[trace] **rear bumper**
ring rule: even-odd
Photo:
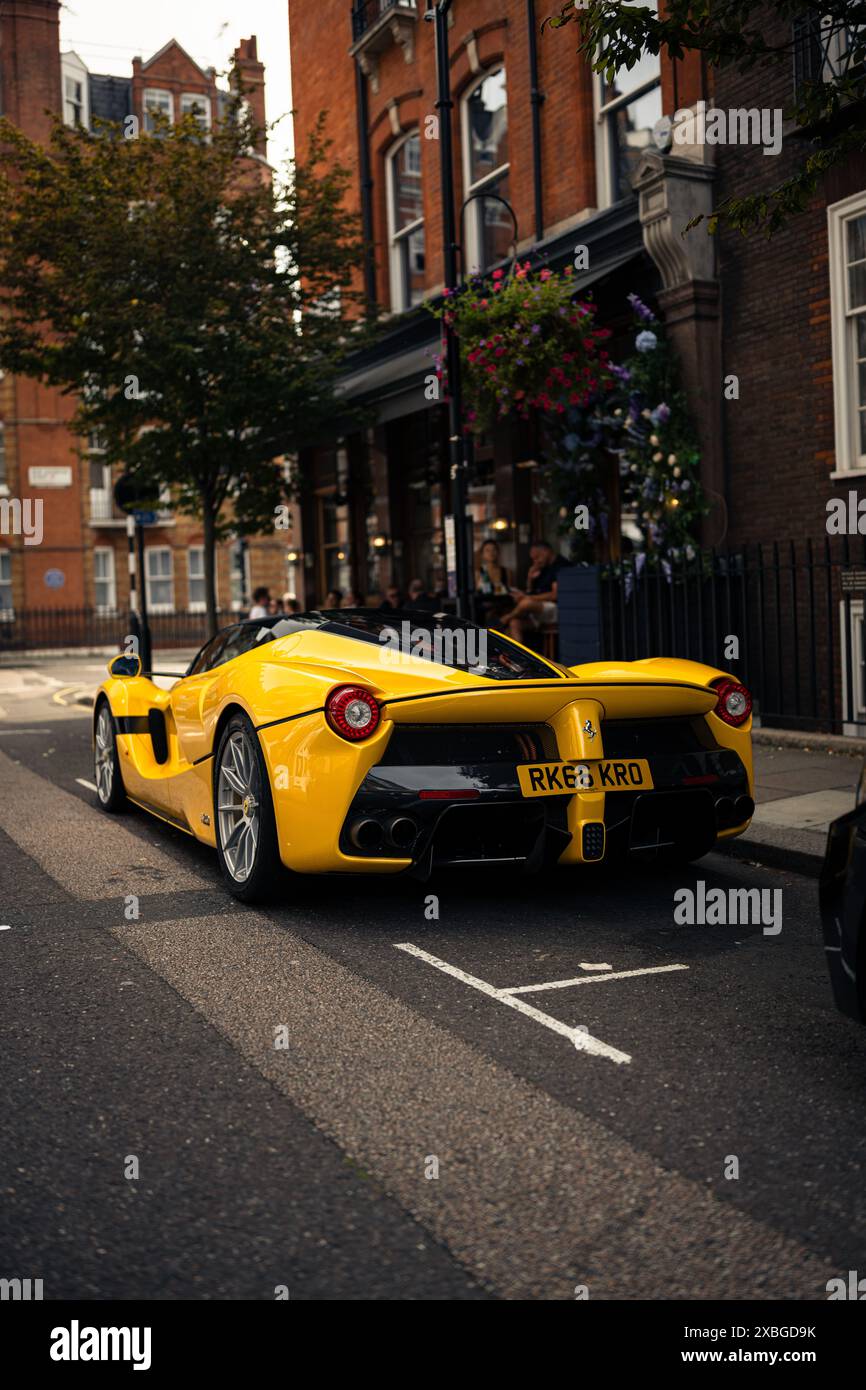
[[[534,871],[555,864],[573,841],[568,815],[569,795],[523,799],[514,764],[489,764],[474,766],[374,767],[368,772],[352,802],[341,829],[339,847],[343,855],[375,861],[401,860],[405,867],[423,876],[438,866],[517,864]],[[606,795],[602,821],[579,817],[581,845],[567,857],[569,862],[590,862],[616,855],[648,860],[670,851],[695,858],[711,849],[720,836],[742,832],[754,812],[745,766],[729,750],[691,754],[688,771],[683,775],[682,760],[669,758],[650,759],[655,790],[635,793],[617,792]]]

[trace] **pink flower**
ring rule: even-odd
[[[549,269],[545,268],[540,273],[539,279],[542,281],[548,280],[552,276],[552,272]]]

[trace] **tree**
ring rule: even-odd
[[[804,0],[771,0],[757,5],[753,0],[667,0],[662,17],[654,9],[606,0],[567,0],[559,14],[547,18],[543,24],[557,29],[575,22],[579,30],[578,49],[611,82],[619,69],[632,67],[644,51],[678,60],[688,52],[700,52],[709,65],[745,72],[782,61],[793,67],[796,55],[802,73],[790,114],[807,150],[796,171],[768,191],[726,198],[707,221],[712,233],[721,222],[745,234],[759,229],[771,236],[795,214],[805,210],[825,172],[866,148],[866,131],[862,118],[862,103],[866,95],[866,3],[855,0],[822,0],[819,6]],[[786,36],[778,42],[765,37],[778,31]],[[690,228],[702,220],[700,216],[688,224]]]
[[[206,135],[193,117],[129,139],[120,125],[102,123],[95,132],[55,123],[47,148],[36,144],[5,120],[0,121],[0,362],[7,371],[37,378],[78,398],[73,427],[80,435],[98,431],[107,462],[120,464],[147,488],[170,487],[177,509],[202,519],[208,624],[215,631],[214,546],[226,533],[247,534],[274,526],[288,497],[288,483],[276,459],[317,435],[334,415],[334,383],[348,346],[357,345],[356,268],[361,250],[356,219],[343,208],[348,171],[330,159],[321,116],[302,158],[274,177],[255,151],[258,134],[237,88],[223,121]]]

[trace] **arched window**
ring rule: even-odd
[[[513,236],[513,224],[510,214],[499,199],[509,200],[508,119],[505,68],[500,68],[484,74],[462,100],[465,199],[471,199],[465,207],[466,265],[468,270],[482,270],[508,257]]]
[[[387,160],[388,175],[387,182],[390,260],[391,307],[396,313],[408,309],[423,301],[426,292],[425,271],[425,240],[423,214],[423,194],[421,178],[421,144],[418,129],[407,134],[389,153]]]

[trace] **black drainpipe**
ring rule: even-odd
[[[370,307],[376,303],[376,274],[373,235],[372,191],[373,187],[368,136],[368,115],[367,82],[356,56],[355,64],[356,76],[356,104],[358,135],[362,233],[364,244],[364,279],[365,293]]]
[[[545,97],[539,89],[536,16],[534,0],[527,0],[526,10],[527,16],[531,103],[532,108],[531,123],[533,167],[535,239],[537,243],[541,242],[544,228],[542,190],[541,146],[541,130],[540,109]]]

